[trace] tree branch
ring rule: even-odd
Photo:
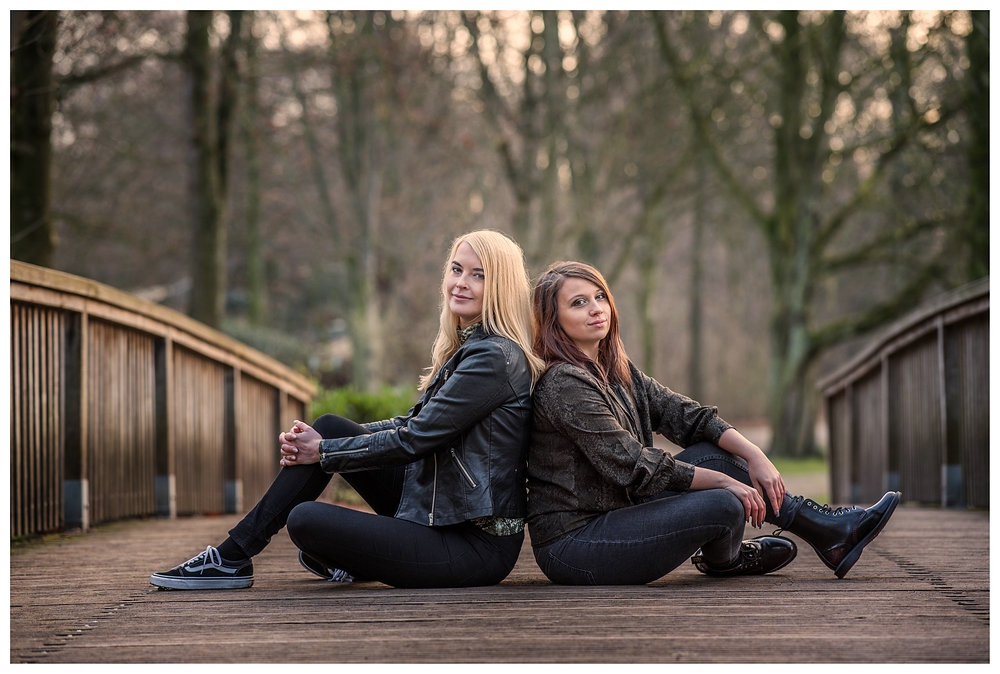
[[[72,72],[64,76],[57,77],[56,83],[60,98],[73,88],[78,86],[96,81],[138,65],[148,59],[157,58],[167,61],[180,62],[183,57],[183,51],[171,51],[167,52],[138,54],[127,57],[113,64],[97,66],[88,70],[79,72]]]
[[[810,332],[809,343],[809,359],[813,358],[826,349],[846,339],[857,336],[876,328],[903,315],[917,305],[922,298],[925,290],[936,280],[941,279],[945,271],[944,266],[938,261],[933,261],[925,266],[907,285],[892,297],[866,310],[836,321]]]
[[[890,141],[890,150],[879,155],[875,167],[870,176],[861,183],[850,200],[832,214],[816,237],[813,250],[816,257],[826,247],[860,205],[868,199],[890,163],[891,159],[897,154],[921,131],[938,127],[943,124],[957,109],[949,108],[936,122],[929,123],[920,119],[912,126],[899,132]]]
[[[677,174],[688,165],[694,154],[693,148],[689,145],[681,157],[670,172],[663,174],[655,184],[648,198],[643,201],[642,211],[624,237],[624,245],[606,277],[609,283],[613,283],[619,277],[630,258],[631,252],[638,234],[645,231],[654,211],[665,199],[668,193],[668,188],[673,182]]]
[[[766,225],[770,220],[769,216],[760,209],[749,192],[742,185],[723,160],[720,149],[713,141],[708,131],[707,124],[703,116],[698,113],[689,78],[684,74],[677,55],[671,48],[662,14],[654,11],[652,15],[658,38],[661,55],[670,67],[674,80],[684,95],[693,125],[698,136],[707,150],[709,158],[725,184],[727,184],[739,202],[745,207],[752,218],[762,225]]]
[[[895,252],[895,258],[892,252],[901,243],[909,240],[913,237],[924,232],[929,231],[949,221],[957,220],[957,215],[951,214],[947,216],[918,220],[914,219],[902,225],[881,234],[862,246],[843,254],[825,259],[821,259],[818,265],[817,273],[835,273],[849,268],[874,262],[891,262],[899,258],[899,254]]]

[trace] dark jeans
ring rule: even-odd
[[[722,489],[679,492],[665,491],[640,504],[607,512],[555,542],[533,549],[538,566],[550,580],[558,584],[587,585],[643,584],[656,580],[676,568],[701,548],[705,559],[714,566],[727,566],[736,560],[744,533],[745,509],[736,495]],[[720,471],[746,484],[751,484],[746,462],[710,442],[694,445],[678,453],[674,458],[699,467]],[[768,504],[766,522],[784,527],[791,500],[786,495],[781,517],[775,517]]]
[[[401,497],[405,467],[346,473],[342,475],[377,514],[372,514],[314,501],[320,496],[332,477],[317,464],[282,468],[261,500],[228,534],[250,556],[258,555],[281,528],[287,524],[289,537],[301,550],[328,566],[344,569],[357,578],[375,580],[398,587],[465,587],[497,584],[507,576],[516,562],[523,542],[524,534],[501,537],[488,534],[470,522],[443,527],[431,527],[394,518]],[[322,415],[312,426],[325,438],[350,437],[368,433],[360,424],[334,415]]]

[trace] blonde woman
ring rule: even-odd
[[[299,560],[306,569],[328,580],[374,580],[398,587],[465,587],[497,584],[511,572],[522,546],[526,505],[525,460],[531,410],[530,392],[544,365],[533,353],[529,281],[519,246],[503,234],[482,229],[455,239],[444,269],[440,323],[428,374],[420,379],[421,398],[405,416],[362,425],[336,415],[323,415],[311,425],[296,420],[290,430],[279,435],[282,468],[266,494],[223,543],[170,570],[152,575],[151,584],[172,589],[225,589],[249,587],[253,582],[252,559],[284,525],[299,550]],[[335,472],[341,474],[374,510],[375,515],[316,501]]]

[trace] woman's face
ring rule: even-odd
[[[582,352],[596,362],[598,354],[598,347],[601,340],[607,336],[610,328],[610,304],[606,293],[592,282],[578,278],[570,277],[565,280],[557,294],[558,322],[566,334]]]
[[[485,277],[480,259],[468,242],[464,241],[459,245],[446,278],[445,290],[450,311],[458,317],[460,327],[464,328],[480,320],[482,314]]]

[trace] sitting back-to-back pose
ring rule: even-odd
[[[775,571],[790,563],[797,553],[794,541],[774,534],[743,541],[745,523],[759,528],[765,521],[799,536],[813,547],[822,561],[841,578],[850,570],[867,544],[884,528],[899,499],[898,492],[889,492],[872,508],[830,508],[799,496],[786,495],[782,477],[762,451],[717,415],[717,410],[673,392],[638,370],[628,359],[619,335],[616,307],[604,277],[590,265],[560,261],[540,276],[534,291],[535,351],[548,365],[535,390],[532,434],[528,455],[528,529],[536,562],[551,581],[566,584],[644,584],[662,577],[690,557],[699,571],[716,576],[759,574]],[[655,431],[684,449],[674,456],[652,444]]]
[[[433,348],[430,371],[421,381],[422,396],[405,416],[361,425],[336,415],[322,415],[311,426],[299,420],[279,436],[282,469],[260,501],[231,531],[224,542],[165,572],[153,574],[151,584],[173,589],[224,589],[249,587],[253,582],[252,560],[286,523],[303,567],[328,580],[377,580],[396,587],[464,587],[496,584],[507,576],[517,560],[524,537],[526,448],[531,410],[531,388],[544,366],[532,352],[530,287],[521,249],[507,236],[484,229],[456,238],[445,265],[439,332]],[[316,502],[334,473],[340,473],[377,514]]]

